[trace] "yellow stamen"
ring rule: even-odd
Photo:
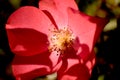
[[[56,51],[62,53],[66,52],[64,51],[66,50],[70,47],[72,46],[73,42],[74,38],[75,39],[71,30],[68,30],[68,28],[63,28],[65,29],[58,29],[60,30],[55,29],[51,31],[51,34],[49,40],[50,44],[49,49],[51,51]]]

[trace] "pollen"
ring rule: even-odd
[[[65,29],[57,29],[51,30],[50,29],[51,33],[49,40],[50,45],[49,48],[50,51],[56,51],[60,53],[63,53],[71,47],[72,47],[72,46],[74,39],[75,39],[73,34],[72,31],[67,28],[63,28]]]

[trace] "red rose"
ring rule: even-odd
[[[8,37],[8,39],[11,51],[15,54],[15,56],[12,63],[12,70],[16,80],[31,80],[35,78],[36,77],[46,75],[54,72],[58,72],[57,73],[58,80],[89,80],[90,76],[90,74],[95,63],[95,55],[93,49],[94,46],[102,30],[108,21],[108,20],[95,17],[89,16],[79,11],[79,10],[74,0],[40,0],[39,4],[39,8],[37,8],[32,6],[28,6],[22,7],[15,11],[9,18],[6,24],[6,29]]]

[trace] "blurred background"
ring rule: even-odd
[[[110,19],[109,23],[107,24],[102,32],[102,33],[94,49],[95,50],[97,59],[96,64],[92,72],[92,76],[91,76],[90,80],[120,80],[120,61],[119,55],[120,51],[120,38],[119,40],[120,34],[120,0],[76,0],[77,5],[78,3],[79,10],[89,15],[93,16],[97,16],[105,18],[106,17]],[[33,6],[38,7],[38,1],[40,0],[0,0],[0,80],[15,80],[13,76],[11,71],[10,64],[14,56],[12,52],[10,50],[8,44],[5,28],[5,24],[10,14],[14,12],[17,9],[23,6],[29,5]],[[49,75],[34,79],[37,80],[56,80],[56,73]]]

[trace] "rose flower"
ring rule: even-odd
[[[37,77],[47,75],[52,73],[57,72],[57,79],[60,80],[89,80],[90,78],[91,72],[94,66],[95,62],[95,56],[93,48],[96,42],[99,37],[102,30],[108,21],[107,19],[89,16],[79,11],[77,5],[74,0],[40,0],[39,3],[39,8],[31,6],[25,6],[20,8],[11,14],[7,21],[5,28],[6,27],[9,45],[11,50],[15,55],[14,58],[12,62],[12,70],[13,74],[16,79],[17,80],[31,80]]]

